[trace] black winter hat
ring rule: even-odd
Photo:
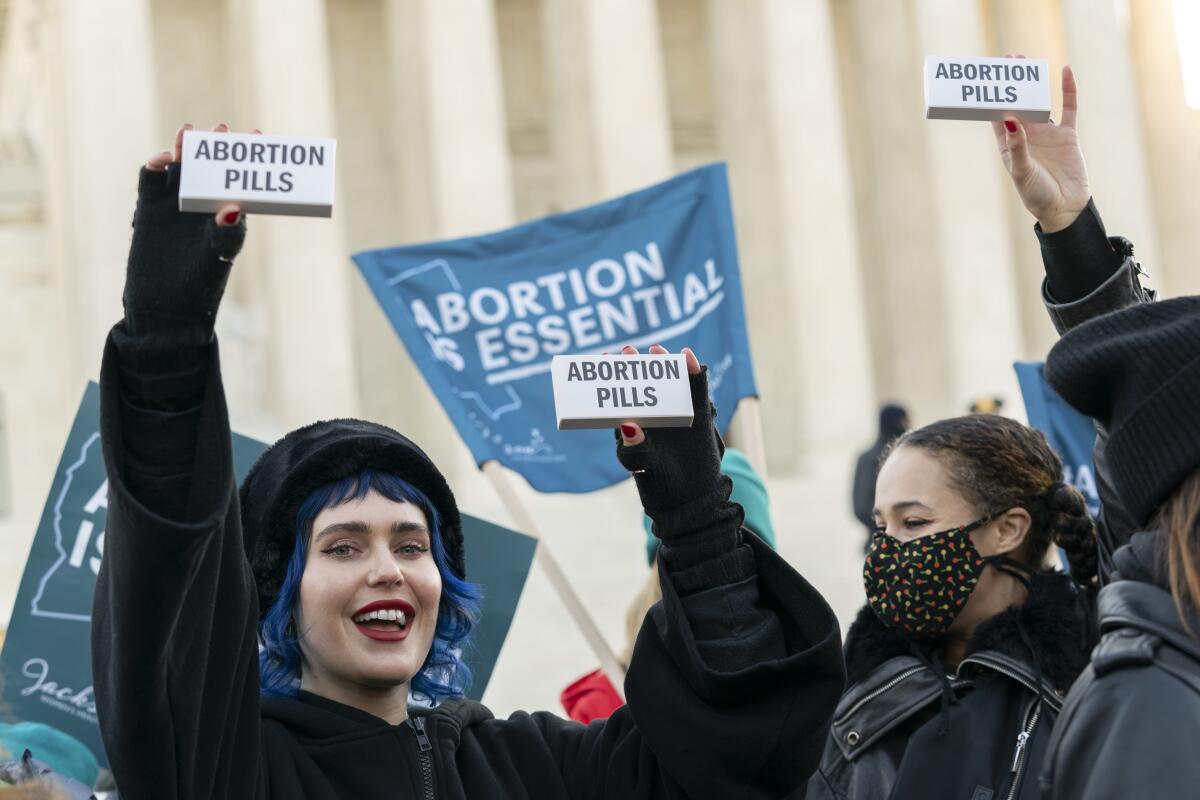
[[[1135,521],[1145,528],[1160,507],[1185,478],[1200,466],[1200,297],[1183,297],[1164,301],[1141,304],[1098,317],[1068,332],[1049,352],[1045,371],[1048,382],[1071,406],[1101,423],[1109,433],[1105,454],[1113,487]]]
[[[397,432],[385,426],[356,419],[340,419],[315,423],[291,432],[266,450],[251,468],[240,488],[241,516],[245,549],[251,565],[258,592],[260,618],[270,608],[280,590],[295,540],[295,522],[300,506],[316,489],[369,468],[393,473],[426,494],[441,518],[440,532],[450,566],[459,577],[465,577],[462,525],[456,501],[443,475],[420,448]]]

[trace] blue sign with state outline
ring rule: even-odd
[[[615,352],[628,343],[643,349],[657,343],[673,351],[690,345],[709,366],[709,385],[724,432],[740,398],[757,394],[750,356],[725,164],[712,164],[616,199],[481,236],[368,251],[353,258],[401,339],[479,464],[493,459],[521,474],[539,491],[589,492],[627,478],[613,454],[613,434],[603,430],[559,432],[556,427],[549,367],[553,355]]]

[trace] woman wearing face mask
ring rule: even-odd
[[[876,532],[863,570],[868,602],[848,632],[845,651],[849,687],[840,701],[819,771],[809,783],[808,798],[1038,798],[1037,766],[1066,691],[1085,664],[1094,639],[1088,594],[1095,574],[1093,530],[1080,493],[1061,483],[1062,465],[1041,434],[1011,420],[990,414],[942,420],[902,436],[881,465],[876,488]],[[1041,569],[1055,542],[1068,549],[1072,576]]]
[[[394,430],[354,419],[319,422],[292,432],[266,451],[238,490],[233,480],[230,435],[212,322],[245,229],[236,205],[210,216],[178,213],[178,164],[181,132],[174,151],[153,156],[141,176],[124,294],[125,316],[107,342],[101,378],[103,444],[110,483],[106,551],[96,589],[93,622],[93,665],[101,731],[122,798],[260,800],[530,797],[549,800],[579,798],[778,797],[797,790],[814,768],[844,678],[836,619],[819,594],[768,548],[740,532],[742,515],[719,468],[722,445],[713,425],[704,370],[688,352],[696,421],[690,428],[648,431],[625,424],[616,447],[660,536],[663,598],[641,631],[625,685],[628,704],[605,722],[584,726],[541,712],[496,720],[484,706],[461,698],[469,676],[460,658],[479,608],[479,590],[467,581],[458,508],[444,477],[418,447]],[[434,709],[409,708],[410,695],[434,703]]]

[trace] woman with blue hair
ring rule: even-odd
[[[741,537],[742,509],[730,501],[703,368],[688,354],[696,421],[691,428],[653,430],[625,424],[617,438],[617,457],[632,474],[662,544],[658,560],[664,598],[643,626],[624,687],[630,704],[604,722],[585,726],[542,712],[495,719],[484,706],[463,698],[470,674],[459,658],[480,610],[480,590],[466,579],[459,508],[441,472],[413,442],[385,426],[349,419],[320,422],[294,431],[266,450],[238,490],[233,476],[230,433],[212,321],[246,230],[238,206],[225,206],[213,216],[178,212],[180,131],[175,150],[153,156],[142,171],[124,294],[125,315],[107,341],[101,377],[103,447],[110,481],[106,549],[93,604],[93,664],[101,733],[122,798],[196,799],[597,798],[784,797],[801,787],[814,766],[844,679],[837,622],[821,596],[756,537]]]

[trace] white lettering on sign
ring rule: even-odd
[[[570,267],[527,280],[463,291],[446,261],[434,261],[398,276],[394,283],[433,269],[443,270],[454,290],[438,293],[431,303],[415,298],[407,304],[415,324],[423,330],[434,356],[457,371],[465,370],[464,350],[454,336],[470,335],[489,384],[498,385],[550,370],[550,358],[569,352],[615,350],[626,344],[642,347],[689,332],[724,301],[724,280],[711,259],[674,281],[669,280],[658,242],[648,241],[642,249],[598,259],[585,266]]]
[[[19,690],[22,697],[36,696],[56,708],[95,722],[96,706],[93,686],[87,686],[79,690],[59,685],[56,681],[49,680],[50,672],[49,662],[42,658],[33,658],[26,661],[22,668],[22,673],[25,677],[33,679],[33,683]]]

